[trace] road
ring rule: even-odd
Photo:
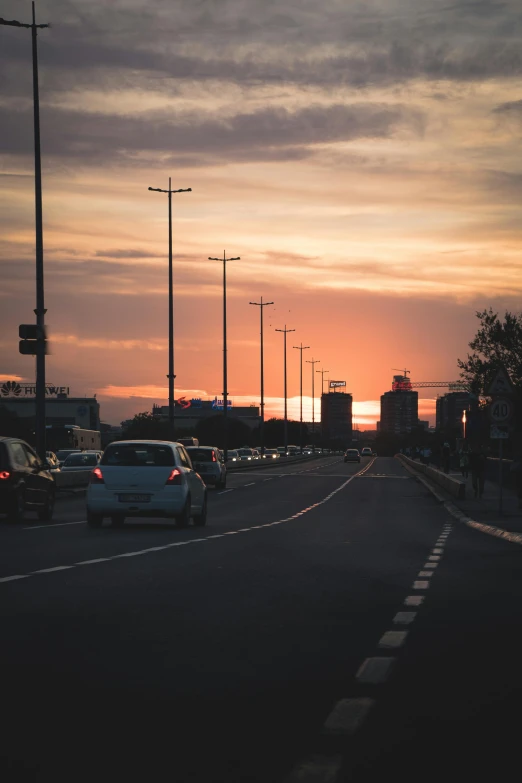
[[[208,527],[177,529],[158,520],[92,530],[86,527],[83,496],[60,500],[53,523],[0,524],[0,566],[2,706],[0,761],[2,780],[166,779],[183,782],[278,783],[285,781],[372,781],[400,773],[401,780],[466,780],[488,773],[497,781],[516,769],[522,677],[518,628],[522,595],[522,548],[456,525],[430,494],[393,459],[379,458],[347,465],[337,456],[316,461],[230,475],[226,492],[210,491]]]

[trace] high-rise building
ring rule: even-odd
[[[448,432],[452,431],[456,433],[462,431],[462,417],[463,411],[469,409],[470,398],[468,392],[451,392],[437,398],[436,403],[436,427],[437,431]]]
[[[351,394],[342,392],[331,392],[321,395],[321,415],[322,437],[325,442],[337,442],[342,444],[342,446],[347,446],[352,438],[352,403],[353,399]]]
[[[418,421],[418,392],[412,390],[408,391],[396,390],[398,391],[389,391],[381,396],[380,432],[399,434],[407,434],[419,426]]]

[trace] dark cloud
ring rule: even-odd
[[[522,100],[506,102],[497,106],[493,109],[494,113],[503,114],[522,115]]]

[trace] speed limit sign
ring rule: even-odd
[[[492,402],[490,410],[490,416],[492,421],[497,424],[502,423],[506,423],[511,419],[513,411],[513,404],[509,399],[503,398],[498,398]]]

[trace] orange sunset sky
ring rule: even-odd
[[[37,18],[54,26],[39,33],[46,301],[53,352],[47,363],[47,379],[80,395],[97,393],[103,420],[113,424],[167,401],[167,198],[147,187],[192,188],[192,192],[173,196],[176,395],[213,397],[222,393],[222,265],[207,256],[242,256],[228,265],[228,381],[233,403],[259,403],[259,310],[248,301],[275,301],[265,312],[265,415],[282,415],[284,338],[274,329],[288,327],[289,416],[299,417],[299,353],[293,345],[308,345],[304,360],[318,359],[328,378],[344,380],[354,397],[355,420],[361,429],[376,426],[380,394],[390,389],[394,368],[409,368],[413,380],[457,380],[456,357],[464,357],[477,326],[476,309],[518,310],[521,290],[522,186],[522,4],[508,1],[348,0],[114,0],[38,0]],[[34,361],[18,354],[18,324],[32,321],[35,304],[31,62],[30,32],[0,26],[0,379],[34,379]],[[29,1],[0,2],[1,17],[29,21]],[[434,420],[435,397],[446,389],[420,390],[419,418]],[[311,419],[311,364],[304,364],[304,419]],[[319,398],[321,375],[315,374],[315,395]]]

